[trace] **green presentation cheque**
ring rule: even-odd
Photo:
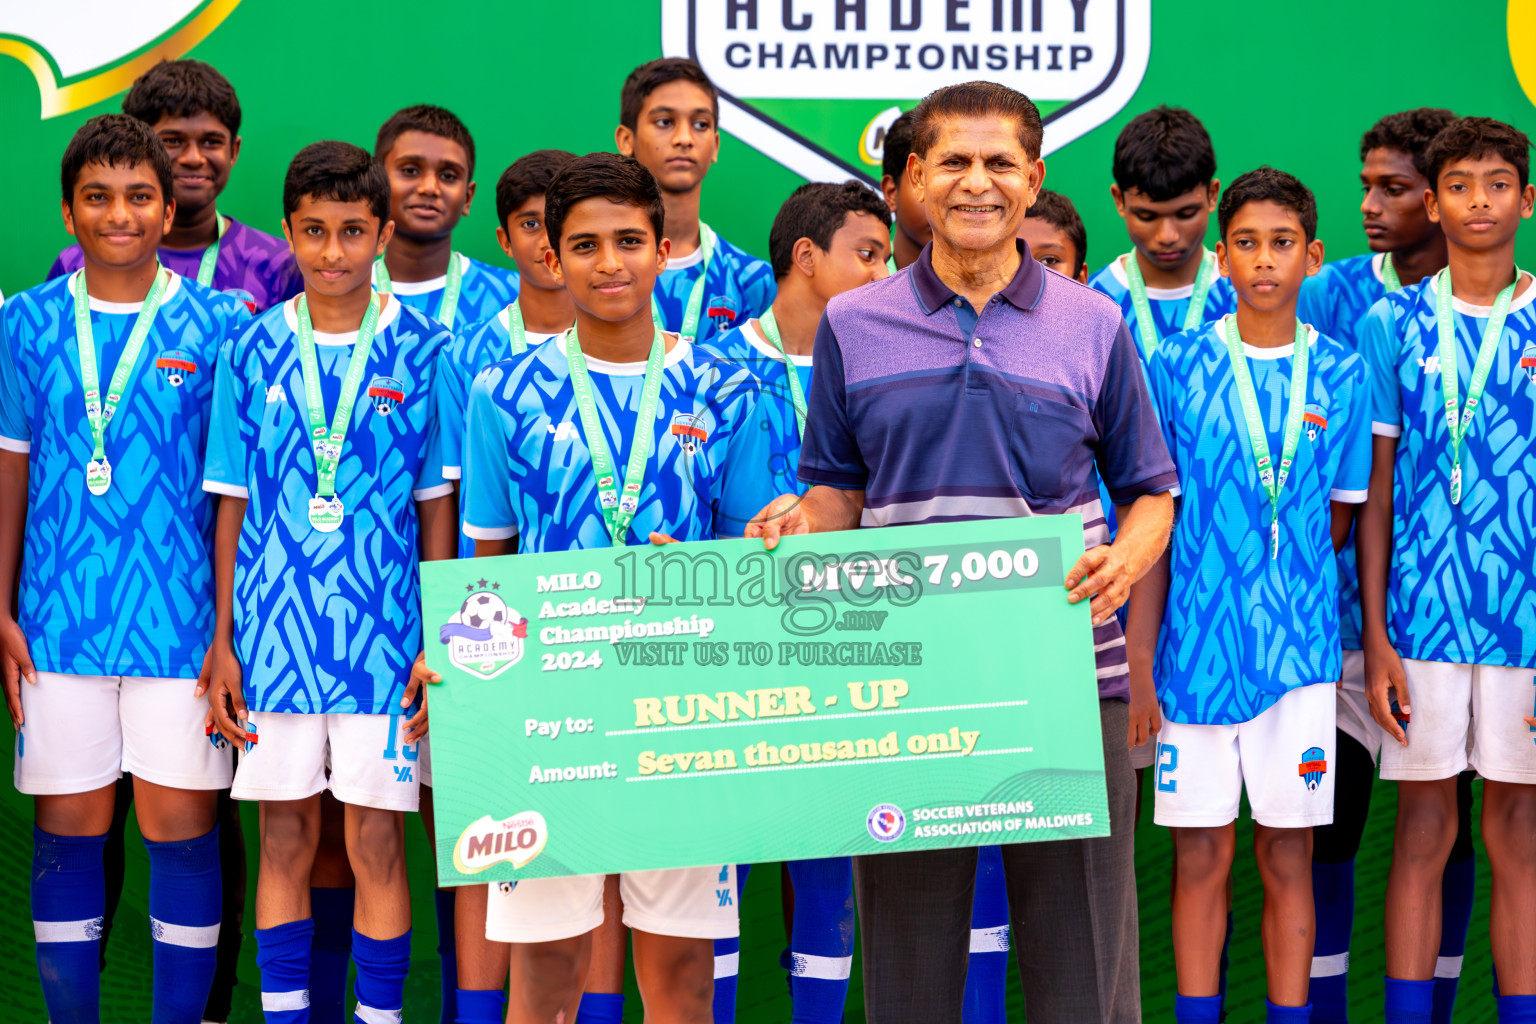
[[[1107,835],[1109,831],[1091,623],[1087,604],[1068,605],[1063,576],[1083,551],[1080,516],[1046,516],[864,530],[787,538],[771,553],[754,539],[428,562],[422,566],[427,661],[444,679],[429,693],[439,880],[447,885],[737,862],[744,863]]]

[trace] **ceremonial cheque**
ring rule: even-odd
[[[0,672],[13,742],[13,786],[0,796],[4,1024],[1003,1024],[1536,1022],[1536,287],[1529,129],[1536,123],[1536,5],[1529,0],[1285,8],[1140,0],[596,0],[570,5],[306,6],[289,0],[59,1],[0,11],[0,100],[20,193],[0,273]]]

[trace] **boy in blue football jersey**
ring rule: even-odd
[[[1154,821],[1173,828],[1175,859],[1172,907],[1178,1021],[1216,1021],[1220,1018],[1219,964],[1239,802],[1245,786],[1253,813],[1255,857],[1264,886],[1263,925],[1270,1022],[1305,1022],[1313,936],[1309,830],[1332,819],[1335,682],[1340,674],[1335,553],[1350,529],[1355,504],[1364,501],[1370,473],[1368,372],[1362,357],[1297,320],[1294,309],[1302,281],[1323,264],[1312,192],[1290,175],[1265,167],[1237,178],[1220,200],[1218,259],[1238,298],[1235,313],[1165,340],[1148,365],[1151,388],[1180,477],[1181,514],[1170,551],[1137,589],[1130,611],[1134,674],[1155,677],[1163,720],[1157,751]]]
[[[1204,125],[1188,110],[1159,106],[1132,119],[1119,134],[1114,148],[1112,196],[1134,246],[1132,252],[1116,258],[1091,277],[1090,285],[1117,301],[1145,362],[1166,336],[1193,328],[1232,312],[1235,302],[1230,281],[1218,274],[1214,255],[1204,247],[1204,237],[1220,191],[1213,146]]]
[[[544,224],[545,191],[556,173],[575,157],[564,150],[539,150],[519,158],[504,171],[496,185],[497,241],[518,268],[521,287],[518,297],[490,318],[467,326],[442,352],[436,378],[438,415],[444,450],[444,476],[457,484],[461,474],[465,410],[469,385],[480,370],[557,336],[574,322],[574,309],[568,293],[544,263],[544,253],[549,249]],[[485,936],[486,887],[462,886],[449,891],[451,902],[439,895],[439,928],[451,919],[457,978],[450,980],[444,962],[444,1021],[498,1019],[503,1015],[508,968],[507,944],[490,942]],[[473,557],[475,541],[459,530],[458,558]],[[432,780],[423,772],[424,803]],[[457,1007],[457,1018],[447,1013],[449,1006]],[[440,941],[445,948],[449,935],[440,934]],[[622,962],[617,986],[622,989]]]
[[[618,153],[634,157],[655,176],[666,208],[665,235],[672,247],[666,270],[657,283],[652,310],[660,326],[700,342],[762,313],[774,299],[774,282],[768,265],[716,235],[700,218],[702,182],[719,155],[718,92],[698,63],[684,58],[660,58],[635,68],[625,81],[621,95],[620,124],[614,133]]]
[[[194,59],[159,62],[134,81],[124,98],[121,111],[150,125],[163,142],[171,158],[176,215],[172,226],[161,240],[160,263],[173,272],[242,300],[254,314],[299,292],[303,283],[285,242],[217,211],[216,204],[240,155],[242,111],[230,82],[212,66]],[[64,249],[49,271],[49,280],[80,269],[85,259],[79,244]]]
[[[450,330],[487,319],[517,297],[519,285],[517,273],[472,259],[452,249],[452,232],[462,217],[468,215],[474,195],[475,143],[466,126],[451,112],[438,106],[416,105],[397,111],[379,128],[373,155],[387,170],[391,194],[390,214],[396,228],[386,252],[374,265],[374,284],[380,292],[392,293],[403,303],[417,309]]]
[[[772,494],[765,468],[789,442],[761,428],[756,381],[746,372],[653,325],[650,296],[668,258],[662,196],[653,177],[634,160],[605,153],[574,159],[550,184],[546,197],[550,268],[572,294],[577,325],[564,335],[480,372],[470,391],[463,482],[465,532],[476,539],[478,556],[524,551],[554,551],[669,540],[686,541],[738,535]],[[623,923],[634,930],[636,965],[649,1019],[701,1020],[710,1014],[714,966],[712,941],[738,935],[736,904],[720,905],[714,890],[735,883],[735,865],[622,874]],[[595,931],[605,920],[602,876],[529,880],[488,892],[487,938],[512,944],[513,1020],[575,1019]]]
[[[1398,819],[1386,899],[1386,1019],[1393,1023],[1430,1021],[1441,937],[1442,877],[1457,834],[1457,776],[1470,765],[1484,779],[1481,827],[1493,876],[1490,930],[1502,1021],[1536,1021],[1536,946],[1529,923],[1536,892],[1530,825],[1536,818],[1536,745],[1525,719],[1532,709],[1532,680],[1536,662],[1536,604],[1528,599],[1536,553],[1526,501],[1532,479],[1531,409],[1536,387],[1536,286],[1513,262],[1517,227],[1534,211],[1527,136],[1507,124],[1481,117],[1456,120],[1435,136],[1425,157],[1427,215],[1444,230],[1449,264],[1442,272],[1377,300],[1361,325],[1362,351],[1372,366],[1374,465],[1370,494],[1357,531],[1367,693],[1374,718],[1390,736],[1381,750],[1381,777],[1398,781]]]
[[[437,357],[450,334],[421,313],[370,287],[371,263],[390,241],[388,178],[367,152],[343,142],[321,142],[303,148],[290,166],[284,184],[284,228],[306,282],[304,294],[269,311],[227,342],[221,352],[203,488],[223,497],[217,534],[218,626],[214,644],[210,714],[223,734],[244,746],[233,795],[262,803],[256,934],[267,1021],[307,1021],[312,935],[310,872],[320,837],[320,792],[327,789],[345,806],[345,843],[358,888],[352,942],[359,1020],[398,1019],[410,950],[410,905],[404,870],[403,813],[417,809],[419,743],[427,727],[424,707],[405,721],[427,672],[422,661],[418,560],[453,557],[454,514],[451,485],[443,478],[432,386]]]
[[[747,367],[760,382],[759,410],[789,446],[765,468],[773,494],[798,493],[799,445],[812,373],[812,354],[817,329],[831,297],[887,276],[892,216],[884,198],[857,181],[842,184],[816,183],[800,186],[783,204],[770,227],[769,248],[777,295],[763,315],[717,337],[711,345],[734,364]],[[795,861],[787,864],[794,902],[787,956],[793,1019],[797,1024],[838,1024],[842,1019],[851,968],[855,925],[850,857]],[[715,1024],[734,1020],[740,941],[734,938],[716,943]]]
[[[222,913],[216,792],[228,786],[232,767],[226,743],[210,742],[198,721],[212,624],[214,502],[197,484],[213,397],[212,371],[220,344],[247,315],[244,305],[161,267],[156,250],[176,218],[172,163],[161,141],[145,123],[123,114],[92,118],[75,134],[64,155],[61,174],[64,226],[80,242],[82,269],[14,296],[0,308],[0,594],[19,593],[19,617],[13,620],[9,599],[0,606],[0,636],[9,702],[17,732],[14,780],[19,791],[36,796],[31,898],[39,974],[50,1020],[99,1021],[98,949],[105,911],[103,854],[121,775],[132,773],[138,821],[149,854],[154,1024],[199,1021],[211,988]]]
[[[1419,281],[1446,266],[1446,246],[1440,226],[1429,219],[1422,197],[1427,185],[1423,162],[1429,141],[1455,117],[1448,109],[1421,108],[1383,116],[1361,139],[1362,215],[1370,253],[1331,262],[1303,285],[1297,316],[1334,339],[1358,348],[1357,325],[1371,305],[1388,292]],[[1334,823],[1314,830],[1313,883],[1318,928],[1310,989],[1314,1024],[1342,1024],[1348,1020],[1347,968],[1354,909],[1354,863],[1366,822],[1383,733],[1371,717],[1365,692],[1354,535],[1339,553],[1341,640],[1344,648],[1343,675],[1338,693]],[[1459,834],[1443,880],[1441,949],[1436,971],[1434,1024],[1450,1024],[1476,881],[1470,826],[1471,793],[1469,777],[1458,783]]]
[[[1019,229],[1019,237],[1029,245],[1031,255],[1044,266],[1084,284],[1088,284],[1087,245],[1086,229],[1070,197],[1044,188],[1037,193],[1035,203],[1029,207]],[[1112,509],[1112,504],[1106,502],[1105,509]]]

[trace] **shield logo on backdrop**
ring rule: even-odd
[[[853,175],[878,179],[885,128],[934,88],[979,78],[999,82],[1027,94],[1039,107],[1045,122],[1044,153],[1053,152],[1108,120],[1131,99],[1145,74],[1151,43],[1151,0],[972,0],[968,3],[920,0],[661,0],[663,52],[697,60],[720,90],[721,127],[810,181],[838,181]]]
[[[133,3],[90,4],[88,18],[79,3],[13,3],[0,6],[0,53],[24,63],[37,81],[42,118],[52,118],[91,106],[126,89],[139,75],[161,61],[180,58],[212,33],[230,14],[241,0],[139,0]]]

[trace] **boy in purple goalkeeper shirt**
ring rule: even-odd
[[[253,315],[302,291],[302,282],[286,242],[216,211],[216,203],[240,154],[241,107],[229,81],[213,67],[196,59],[161,62],[136,79],[123,101],[122,112],[149,124],[163,142],[172,160],[175,221],[163,238],[159,251],[160,263],[177,274],[242,300]],[[80,269],[84,258],[77,243],[63,250],[47,274],[50,280]]]

